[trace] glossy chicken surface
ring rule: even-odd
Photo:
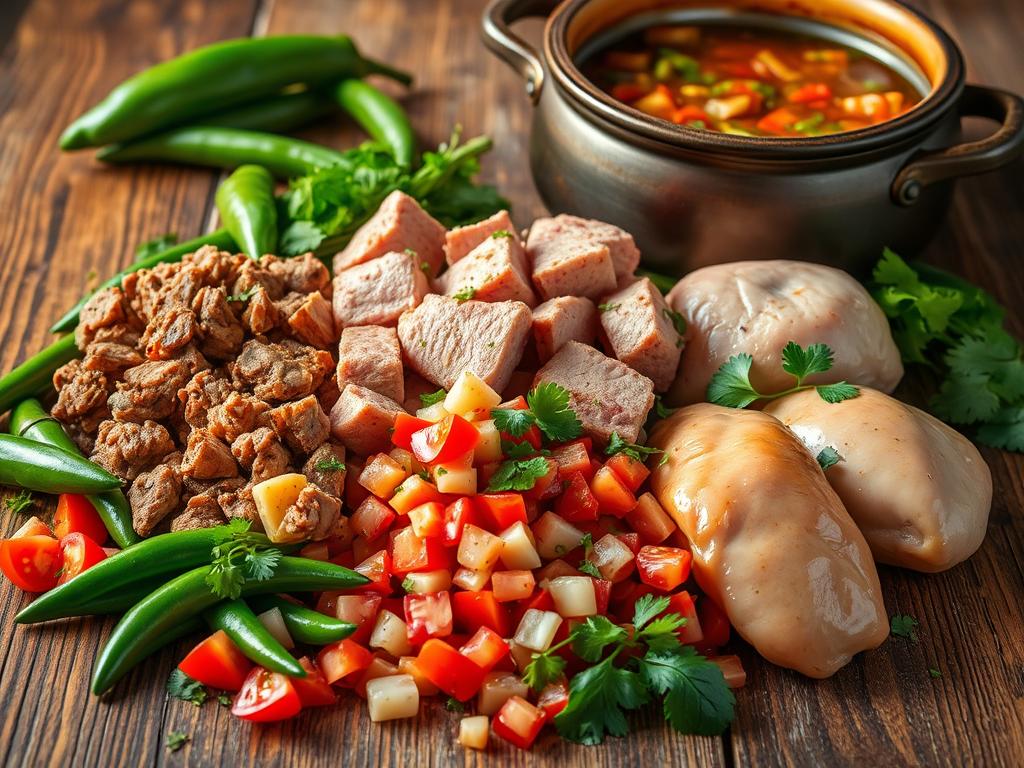
[[[728,409],[708,404],[685,407],[655,427],[648,443],[666,451],[668,459],[652,473],[652,491],[690,540],[697,583],[726,611],[736,631],[769,661],[816,678],[829,677],[859,652],[877,647],[888,635],[888,624],[877,574],[867,543],[808,451],[779,420],[760,412]]]
[[[858,397],[835,404],[827,404],[813,390],[794,394],[771,403],[764,409],[787,425],[814,455],[828,445],[837,450],[843,460],[826,470],[826,477],[865,536],[876,561],[926,572],[944,571],[965,560],[979,548],[986,531],[992,495],[992,475],[973,443],[929,414],[876,391],[864,387]]]

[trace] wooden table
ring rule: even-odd
[[[274,727],[249,727],[212,701],[200,708],[164,697],[164,682],[186,645],[176,643],[136,670],[107,701],[97,701],[86,690],[91,664],[112,622],[88,620],[17,629],[11,619],[26,598],[5,581],[0,592],[0,765],[389,765],[404,766],[493,764],[583,766],[660,765],[1021,765],[1024,761],[1024,473],[1023,457],[985,450],[997,486],[988,534],[980,551],[968,563],[936,577],[882,568],[887,609],[920,618],[920,643],[892,639],[822,683],[764,664],[748,647],[738,647],[749,673],[731,730],[722,738],[686,738],[666,729],[655,712],[637,717],[635,734],[588,750],[548,736],[528,755],[498,744],[485,754],[464,752],[454,741],[458,717],[432,705],[415,721],[371,727],[361,702],[349,701]],[[468,137],[484,131],[496,141],[485,172],[514,202],[517,221],[524,223],[543,213],[526,171],[529,105],[515,76],[482,48],[477,30],[481,2],[406,0],[236,0],[205,3],[196,0],[32,0],[10,35],[0,63],[0,334],[0,368],[6,370],[48,342],[46,327],[94,282],[130,261],[136,244],[171,230],[189,238],[209,229],[217,174],[173,167],[102,168],[88,154],[60,155],[55,145],[63,127],[125,77],[148,65],[218,39],[254,34],[351,32],[367,52],[417,73],[418,89],[405,100],[425,144],[437,144],[459,122]],[[960,182],[953,211],[925,256],[985,286],[1011,309],[1013,331],[1024,336],[1024,198],[1020,163],[997,174]],[[1024,91],[1024,14],[1018,0],[918,0],[966,50],[971,80]],[[343,147],[360,140],[355,128],[340,122],[308,132],[308,138]],[[190,734],[190,743],[176,754],[166,751],[163,740],[172,729]],[[8,536],[21,520],[3,511],[0,532]]]

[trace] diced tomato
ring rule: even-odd
[[[455,625],[461,630],[470,633],[474,633],[482,626],[488,627],[503,637],[508,636],[510,631],[510,624],[508,612],[496,599],[492,591],[486,590],[475,592],[461,591],[450,594]]]
[[[353,569],[370,580],[369,584],[357,588],[361,591],[376,592],[387,596],[393,591],[391,583],[391,566],[390,557],[386,550],[380,550],[364,560]]]
[[[491,576],[491,586],[496,600],[503,603],[528,598],[533,592],[535,585],[535,578],[533,572],[529,570],[506,570],[493,572]]]
[[[636,556],[636,561],[638,573],[642,582],[661,590],[668,591],[674,589],[685,581],[689,576],[692,558],[691,553],[685,550],[673,547],[646,545],[640,549]]]
[[[758,129],[770,133],[784,133],[790,129],[792,125],[798,121],[799,117],[791,110],[786,107],[781,107],[774,110],[763,117],[756,124]]]
[[[573,523],[588,521],[594,521],[598,520],[599,505],[582,472],[576,471],[568,478],[568,483],[563,492],[554,504],[554,511],[566,520]]]
[[[83,534],[101,546],[107,540],[108,534],[106,527],[93,505],[86,496],[78,494],[66,494],[60,494],[53,521],[53,533],[56,538],[62,539],[68,534],[77,532]]]
[[[651,544],[662,544],[677,528],[674,522],[664,510],[651,493],[647,492],[639,497],[636,507],[624,517],[631,528],[639,534],[644,543]]]
[[[454,460],[473,450],[479,439],[479,432],[473,424],[457,414],[450,414],[438,422],[413,432],[410,438],[411,449],[416,459],[423,463],[446,463]]]
[[[549,590],[541,588],[527,600],[522,601],[517,605],[513,618],[512,626],[518,626],[523,616],[527,610],[534,609],[541,611],[554,611],[555,605]],[[497,631],[504,636],[508,636],[508,632]]]
[[[365,499],[350,517],[350,523],[354,532],[368,542],[373,542],[385,533],[397,517],[394,511],[379,499],[371,495]]]
[[[558,481],[559,473],[558,464],[548,456],[543,459],[547,466],[547,471],[543,476],[536,478],[533,485],[530,489],[523,492],[523,497],[530,501],[537,501],[554,498],[561,493],[561,485]]]
[[[238,718],[254,722],[268,722],[286,719],[297,715],[301,710],[302,705],[298,694],[288,677],[282,674],[269,671],[261,667],[256,667],[249,674],[234,700],[231,712]]]
[[[559,465],[559,480],[569,480],[574,473],[580,473],[585,479],[589,480],[593,473],[587,443],[582,439],[551,448],[550,456]]]
[[[474,498],[475,507],[483,517],[484,524],[494,531],[502,531],[517,522],[527,523],[527,516],[526,507],[522,494],[510,492],[480,494]]]
[[[644,463],[622,453],[618,453],[607,460],[605,466],[611,469],[630,491],[635,493],[651,473]]]
[[[326,541],[320,541],[318,542],[311,542],[303,547],[299,552],[299,556],[304,558],[313,559],[326,562],[330,559],[329,547]]]
[[[440,502],[429,502],[409,510],[408,517],[415,535],[422,538],[438,538],[444,535],[445,519],[445,508]]]
[[[390,506],[401,515],[407,514],[410,510],[425,503],[436,502],[443,502],[444,498],[433,484],[428,482],[418,475],[412,475],[405,480],[396,490],[389,502]]]
[[[634,532],[620,532],[615,534],[617,538],[625,544],[631,551],[635,555],[640,551],[641,547],[640,538],[638,534]]]
[[[630,546],[624,542],[620,535],[612,534],[607,534],[595,542],[588,558],[600,571],[602,578],[615,582],[623,581],[632,573],[635,567],[635,556]]]
[[[443,591],[433,594],[407,594],[404,598],[404,613],[409,643],[419,645],[431,638],[439,638],[451,635],[453,626],[452,608],[448,591]]]
[[[593,578],[595,594],[595,600],[598,614],[603,615],[607,614],[611,595],[612,582],[604,579]]]
[[[620,621],[627,622],[632,620],[636,601],[648,594],[656,594],[656,590],[648,585],[631,580],[612,584],[610,603],[613,612]]]
[[[302,657],[298,661],[306,672],[306,678],[290,678],[303,707],[329,706],[337,702],[337,695],[314,662],[307,657]]]
[[[702,642],[707,646],[718,648],[725,645],[729,641],[730,631],[730,623],[726,613],[714,602],[705,596],[701,599],[698,609],[698,615],[703,635]]]
[[[324,647],[317,656],[317,663],[326,681],[332,685],[357,672],[361,672],[369,667],[374,658],[373,654],[366,648],[350,638],[347,638]]]
[[[738,656],[731,655],[716,657],[709,657],[708,660],[717,665],[722,672],[726,683],[729,688],[734,689],[743,687],[746,682],[746,673]]]
[[[427,679],[445,693],[461,701],[466,701],[478,692],[483,682],[485,671],[473,660],[440,639],[429,639],[422,647],[416,661],[417,668]]]
[[[672,112],[671,121],[679,125],[687,125],[694,122],[702,122],[706,128],[712,126],[712,120],[703,109],[693,105],[686,105]]]
[[[804,103],[831,99],[832,95],[832,91],[828,85],[824,83],[808,83],[789,93],[788,100],[793,103]]]
[[[252,663],[223,631],[218,630],[195,646],[178,665],[179,669],[189,677],[212,688],[234,692],[240,690],[253,666]]]
[[[368,459],[359,477],[359,484],[372,494],[380,498],[390,498],[396,489],[410,473],[397,461],[386,453],[378,453]]]
[[[520,749],[528,749],[533,743],[543,727],[545,720],[545,712],[519,696],[512,696],[505,703],[494,717],[492,721],[492,728],[497,735]]]
[[[411,526],[390,533],[389,548],[391,563],[390,572],[400,576],[413,571],[430,571],[448,567],[450,563],[448,552],[439,539],[417,537]]]
[[[349,509],[357,509],[370,493],[358,482],[363,466],[357,463],[349,462],[346,463],[345,484],[345,506]]]
[[[0,545],[0,570],[17,586],[25,591],[36,592],[46,591],[56,586],[58,579],[57,572],[60,567],[61,555],[61,547],[57,539],[47,535],[32,534],[18,536],[3,541]]]
[[[334,598],[333,606],[322,606],[323,598],[316,609],[340,620],[353,624],[357,627],[356,631],[348,638],[358,643],[364,643],[368,641],[376,622],[376,618],[382,605],[383,598],[378,594],[361,594],[357,595],[338,595]],[[327,595],[332,593],[323,593]]]
[[[684,591],[670,596],[669,605],[662,615],[666,613],[676,613],[686,619],[686,624],[676,632],[681,643],[685,645],[700,643],[703,638],[703,631],[697,615],[694,599],[688,592]]]
[[[464,497],[448,505],[445,510],[443,542],[446,546],[457,546],[460,542],[465,524],[471,524],[476,525],[481,522],[480,517],[476,510],[472,499]]]
[[[537,705],[544,713],[546,722],[551,722],[566,706],[568,702],[568,691],[567,686],[564,680],[559,680],[544,687],[538,696]]]
[[[407,413],[401,412],[396,417],[393,428],[392,437],[392,443],[397,447],[407,450],[411,450],[411,435],[416,432],[431,426],[432,422],[418,418]]]
[[[49,526],[48,526],[36,516],[32,516],[22,524],[10,538],[21,538],[29,536],[46,536],[54,539],[54,536]]]
[[[482,625],[479,630],[459,649],[462,654],[471,659],[486,672],[490,671],[503,659],[509,655],[509,645],[502,637],[488,627]]]
[[[599,505],[601,512],[621,518],[633,509],[637,503],[636,497],[609,466],[602,466],[595,474],[590,483],[590,488]]]
[[[610,93],[613,98],[619,101],[627,103],[634,101],[644,96],[647,92],[642,87],[634,83],[618,83],[613,86]]]
[[[106,558],[106,553],[100,545],[82,533],[74,532],[66,535],[59,541],[62,558],[62,564],[58,581],[58,585],[66,582]]]

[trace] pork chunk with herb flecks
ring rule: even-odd
[[[343,329],[339,343],[338,363],[336,375],[339,391],[349,384],[355,384],[374,391],[400,403],[405,399],[404,375],[401,350],[397,332],[394,328],[375,326],[358,326]]]
[[[292,335],[297,339],[312,346],[322,349],[330,347],[336,341],[335,324],[331,303],[318,292],[306,294],[289,294],[298,297],[298,301],[294,301],[287,305],[287,311],[282,311],[283,302],[278,304],[279,311]]]
[[[599,327],[597,306],[589,298],[576,296],[564,296],[551,299],[534,308],[532,318],[532,328],[537,354],[541,363],[545,362],[570,340],[588,344],[594,341]]]
[[[326,442],[310,455],[302,470],[308,481],[330,496],[341,498],[344,492],[346,472],[345,461],[346,454],[344,446],[334,442]]]
[[[172,519],[170,527],[172,532],[176,532],[214,527],[226,523],[227,519],[216,498],[204,493],[194,496],[188,500],[183,511]]]
[[[202,428],[208,425],[208,413],[211,408],[225,401],[230,394],[235,391],[230,381],[221,374],[210,371],[201,371],[193,376],[185,386],[178,390],[177,397],[181,405],[185,422],[194,428]]]
[[[100,290],[93,294],[85,304],[79,314],[79,321],[75,331],[75,338],[76,344],[83,352],[99,330],[125,323],[129,318],[129,312],[128,305],[123,292],[120,287],[108,287]]]
[[[490,217],[475,223],[453,228],[446,233],[444,249],[446,261],[450,267],[472,251],[489,237],[497,233],[510,233],[515,236],[517,232],[507,210],[503,210]]]
[[[279,278],[287,292],[313,293],[322,291],[330,285],[330,273],[326,266],[315,256],[311,252],[299,256],[283,259],[273,256],[263,256],[259,262],[260,266]]]
[[[451,267],[436,281],[441,293],[449,296],[474,299],[487,302],[508,301],[520,301],[531,307],[536,305],[537,299],[530,282],[530,272],[525,252],[515,233],[500,232],[487,238],[471,252]]]
[[[204,286],[193,299],[192,308],[198,323],[198,347],[204,356],[216,360],[227,360],[238,354],[244,340],[244,329],[229,304],[227,294],[223,287]]]
[[[315,450],[327,439],[330,429],[330,422],[314,394],[300,400],[284,404],[268,412],[269,419],[278,436],[296,453],[309,454]]]
[[[329,352],[300,344],[291,340],[285,340],[280,343],[266,343],[256,340],[250,340],[245,344],[239,357],[227,366],[236,385],[251,389],[258,398],[269,401],[281,402],[305,397],[315,392],[334,367],[334,360]]]
[[[58,399],[52,410],[54,417],[66,423],[77,422],[90,422],[90,431],[94,430],[109,413],[107,401],[114,386],[113,378],[102,371],[87,369],[81,360],[73,360],[56,370],[54,375],[53,384],[58,393]]]
[[[148,359],[159,361],[171,359],[176,356],[178,352],[191,343],[196,333],[196,318],[191,309],[182,305],[175,305],[168,308],[158,316],[152,319],[148,325],[142,340],[145,345],[145,354]]]
[[[352,326],[372,325],[393,326],[402,313],[419,305],[429,290],[428,280],[414,257],[402,252],[391,252],[369,262],[335,273],[333,291],[333,309],[336,328],[342,329]]]
[[[620,285],[632,277],[640,262],[640,253],[631,235],[620,228],[604,222],[565,214],[561,214],[552,218],[540,219],[534,222],[529,233],[527,249],[534,253],[546,251],[558,250],[560,244],[589,241],[607,247],[616,280]]]
[[[241,518],[253,523],[253,527],[258,530],[262,530],[262,526],[252,493],[252,481],[236,489],[224,490],[217,493],[216,499],[219,506],[226,517],[230,519]]]
[[[389,450],[391,446],[391,431],[398,414],[404,412],[401,406],[393,400],[370,390],[350,383],[341,393],[330,414],[331,434],[349,450],[358,455],[365,456]]]
[[[140,365],[145,361],[144,357],[138,352],[135,346],[112,342],[94,341],[88,345],[82,363],[85,369],[118,375],[127,369]]]
[[[242,317],[242,321],[245,328],[254,335],[263,335],[274,329],[281,322],[280,314],[276,305],[264,288],[259,287],[249,294],[243,294],[231,299],[235,301],[246,302]]]
[[[300,491],[297,499],[286,511],[282,518],[278,534],[285,540],[294,541],[306,539],[321,540],[329,537],[333,532],[340,516],[341,503],[339,499],[326,493],[314,486],[308,485]]]
[[[238,462],[250,475],[252,482],[257,483],[284,473],[288,470],[291,460],[290,452],[285,448],[277,434],[270,427],[259,427],[253,431],[239,436],[231,445],[232,454]]]
[[[257,426],[266,426],[268,422],[267,416],[270,406],[264,402],[250,395],[233,391],[227,395],[222,403],[213,406],[207,412],[206,426],[212,435],[230,444],[242,434],[253,431]]]
[[[189,436],[181,467],[182,475],[201,480],[208,480],[234,477],[238,475],[238,466],[229,446],[206,429],[194,429]]]
[[[373,216],[357,231],[343,251],[335,255],[333,265],[335,275],[354,266],[376,259],[390,252],[413,252],[418,264],[425,264],[431,276],[437,275],[444,259],[445,228],[422,209],[416,200],[403,192],[396,190],[387,196]]]
[[[160,522],[179,506],[182,488],[180,479],[173,465],[166,463],[161,463],[151,470],[140,474],[133,482],[127,494],[132,512],[133,527],[138,536],[148,536]]]
[[[108,403],[114,418],[120,421],[142,422],[148,420],[162,420],[170,416],[177,405],[177,392],[187,384],[192,375],[189,364],[180,360],[163,361],[150,361],[125,371],[122,381],[117,383],[117,391],[110,395]]]
[[[163,425],[148,420],[142,423],[124,422],[108,420],[100,423],[94,448],[90,459],[108,471],[126,481],[132,481],[141,473],[154,466],[177,449],[167,429]]]

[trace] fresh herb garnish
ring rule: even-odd
[[[188,734],[180,731],[170,731],[167,735],[165,741],[165,746],[168,751],[172,752],[176,752],[182,748],[191,738]]]
[[[669,598],[646,595],[635,603],[632,635],[603,616],[592,616],[574,627],[567,638],[542,653],[535,653],[524,671],[523,680],[536,691],[563,675],[566,660],[556,652],[568,644],[577,656],[593,665],[570,679],[568,705],[553,721],[563,738],[585,744],[599,744],[606,735],[621,736],[629,730],[625,714],[660,696],[666,720],[679,732],[710,735],[722,733],[732,719],[735,700],[718,666],[698,654],[692,647],[680,645],[676,632],[685,624],[685,619],[674,613],[661,615],[669,606]],[[619,666],[614,663],[624,651],[632,651]]]
[[[250,522],[236,517],[226,525],[218,527],[221,533],[220,542],[212,549],[212,565],[205,579],[214,595],[227,599],[237,599],[241,593],[241,588],[247,579],[262,581],[271,578],[282,555],[281,550],[271,545],[265,535],[250,531]]]
[[[428,407],[444,401],[448,393],[443,387],[435,392],[420,394],[419,399],[424,407]]]
[[[476,294],[476,288],[472,286],[466,286],[451,296],[451,297],[460,302],[467,301],[473,299]]]
[[[227,296],[227,301],[232,302],[246,302],[250,300],[261,287],[259,284],[255,284],[240,294],[235,294]]]
[[[932,667],[928,669],[929,676],[933,679],[938,679],[943,677],[942,673],[938,668]]]
[[[407,576],[401,583],[401,587],[405,593],[410,593],[414,592],[415,588],[415,583],[411,576]]]
[[[620,303],[604,303],[598,305],[597,308],[600,313],[603,313],[617,310],[621,305]]]
[[[891,635],[909,640],[916,643],[919,640],[915,630],[919,625],[918,620],[909,615],[902,615],[898,614],[891,617],[890,626],[890,631]]]
[[[663,419],[668,418],[678,410],[677,408],[670,408],[664,405],[664,403],[660,395],[655,395],[654,410],[657,417]]]
[[[319,461],[315,466],[316,469],[320,471],[346,471],[346,464],[335,457],[332,458]]]
[[[580,572],[597,579],[601,579],[603,578],[597,566],[591,560],[582,560],[577,569]]]
[[[778,393],[761,393],[750,383],[750,372],[753,362],[752,356],[744,352],[731,357],[712,377],[707,390],[707,398],[709,402],[727,407],[744,408],[757,400],[778,398],[792,393],[814,388],[823,400],[833,404],[859,396],[859,388],[844,382],[825,385],[804,384],[805,379],[813,374],[827,372],[833,366],[833,352],[826,344],[813,344],[804,349],[791,340],[782,351],[782,368],[796,379],[796,385]]]
[[[674,329],[680,338],[676,346],[682,346],[682,338],[685,334],[687,329],[687,322],[682,314],[667,307],[662,310],[664,316],[672,323]]]
[[[525,459],[514,459],[503,461],[491,478],[487,487],[487,492],[512,491],[527,491],[533,488],[537,480],[548,474],[549,470],[548,460],[541,456]]]
[[[223,693],[218,695],[217,700],[219,705],[223,707],[230,707],[232,703],[232,698],[228,695]]]
[[[168,679],[166,687],[168,694],[175,698],[192,703],[197,706],[201,705],[208,699],[208,692],[201,683],[191,678],[179,669],[175,668]]]
[[[582,434],[582,424],[570,405],[570,396],[568,391],[554,382],[542,382],[526,395],[528,409],[523,410],[507,409],[493,409],[491,414],[499,431],[509,434],[514,438],[522,437],[532,425],[536,425],[551,442],[563,442],[574,439]]]
[[[465,707],[463,703],[454,697],[450,696],[445,703],[445,707],[447,711],[455,713],[464,713]]]
[[[504,229],[500,229],[491,234],[492,239],[512,238],[515,236],[510,232]]]
[[[630,443],[622,439],[617,432],[613,432],[605,450],[606,456],[612,456],[620,453],[636,461],[643,463],[649,456],[664,452],[660,449],[643,446],[638,444]]]
[[[12,513],[22,513],[34,503],[34,497],[31,491],[22,488],[16,495],[7,498],[4,503],[7,510]]]
[[[508,459],[518,459],[527,458],[540,453],[544,453],[544,451],[539,451],[527,440],[520,442],[516,442],[505,440],[501,440],[501,446],[503,455]]]
[[[177,233],[166,233],[166,234],[140,244],[136,249],[135,256],[137,260],[145,259],[167,250],[179,242]]]
[[[827,470],[842,460],[841,456],[836,449],[829,446],[820,450],[816,457],[816,459],[823,471]]]

